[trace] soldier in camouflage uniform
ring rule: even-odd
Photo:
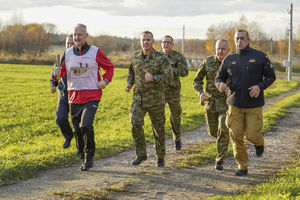
[[[133,95],[133,102],[131,107],[130,118],[131,121],[133,138],[135,143],[137,158],[132,163],[132,165],[139,165],[143,161],[147,159],[146,144],[143,127],[144,123],[144,117],[148,111],[151,121],[153,133],[155,140],[155,145],[157,157],[157,166],[160,167],[164,166],[165,148],[165,130],[164,126],[165,122],[165,101],[163,84],[172,78],[172,71],[169,60],[159,52],[153,49],[153,33],[146,31],[141,34],[140,42],[142,49],[134,53],[133,57],[131,58],[131,62],[127,79],[127,84],[125,88],[126,93],[130,91],[133,85],[135,85]]]
[[[172,37],[167,35],[163,39],[161,43],[162,50],[163,54],[169,58],[171,65],[173,73],[173,79],[165,84],[164,92],[166,101],[168,103],[170,111],[170,120],[172,129],[173,139],[175,143],[175,149],[180,150],[182,145],[181,144],[180,132],[182,108],[180,102],[180,93],[181,85],[179,77],[184,77],[188,75],[188,67],[185,58],[179,52],[172,50],[173,46],[174,46]]]
[[[216,163],[215,168],[219,170],[223,170],[223,162],[225,154],[227,151],[229,143],[229,133],[228,129],[225,124],[226,114],[228,107],[226,103],[226,94],[219,92],[214,83],[217,72],[221,63],[224,58],[229,52],[229,42],[225,39],[221,39],[216,42],[216,55],[205,58],[199,68],[195,77],[193,84],[194,88],[197,92],[200,98],[201,105],[204,105],[205,116],[207,125],[207,130],[210,135],[216,138],[217,154],[216,159]],[[203,91],[204,77],[206,77],[206,87],[205,91]]]

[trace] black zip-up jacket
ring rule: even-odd
[[[230,90],[227,97],[227,104],[235,106],[239,108],[251,108],[260,107],[264,105],[264,90],[268,87],[275,81],[276,77],[274,70],[268,57],[262,52],[252,48],[249,47],[249,46],[244,49],[230,54],[224,59],[220,67],[220,71],[218,72],[215,80],[215,84],[218,89],[221,82],[227,83]],[[253,87],[251,86],[258,85],[260,89],[260,95],[256,98],[251,97],[249,93],[251,91],[247,88]]]

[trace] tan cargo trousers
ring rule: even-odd
[[[229,129],[229,134],[233,145],[233,149],[234,157],[237,163],[240,170],[246,170],[248,165],[248,156],[246,148],[246,144],[244,140],[244,135],[246,135],[246,139],[250,142],[257,146],[264,145],[264,139],[260,132],[263,126],[263,120],[262,107],[250,108],[240,108],[233,106],[229,106],[227,113],[226,120],[226,124]]]

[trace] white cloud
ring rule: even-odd
[[[185,1],[177,0],[172,1],[166,0],[102,0],[96,2],[92,0],[66,0],[62,1],[58,0],[54,0],[50,1],[46,0],[4,0],[0,0],[1,5],[0,10],[13,10],[34,7],[68,6],[73,6],[71,7],[106,11],[107,12],[114,15],[131,16],[149,15],[152,16],[194,16],[206,14],[226,14],[235,11],[257,11],[272,12],[283,8],[284,7],[288,8],[291,1],[289,0],[183,0]]]
[[[137,0],[123,0],[125,1],[121,2],[121,6],[125,7],[123,8],[128,8],[132,7],[134,8],[143,7],[147,4],[143,1]]]
[[[147,29],[152,30],[157,37],[160,38],[167,33],[173,35],[175,39],[182,37],[182,25],[185,24],[186,28],[186,38],[205,38],[207,29],[211,24],[227,23],[231,21],[236,22],[243,14],[250,21],[256,21],[270,35],[282,36],[288,26],[289,18],[287,11],[290,5],[290,0],[183,0],[185,1],[177,0],[172,1],[160,0],[102,0],[97,2],[90,0],[54,0],[50,1],[46,0],[9,0],[0,0],[1,5],[0,10],[0,22],[8,21],[14,12],[22,13],[24,17],[25,22],[29,23],[33,22],[40,23],[49,22],[57,25],[59,31],[66,33],[71,33],[75,23],[83,23],[87,25],[89,33],[93,35],[102,34],[108,34],[120,36],[135,37],[141,32]],[[294,27],[298,28],[300,20],[300,5],[294,3]]]

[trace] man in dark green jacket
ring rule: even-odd
[[[216,163],[215,168],[222,171],[224,158],[228,148],[229,140],[229,136],[228,129],[225,124],[226,114],[228,107],[226,103],[226,94],[219,92],[214,83],[217,72],[220,66],[222,61],[229,52],[230,51],[229,42],[225,39],[221,39],[216,42],[216,55],[212,56],[206,57],[201,64],[198,70],[193,83],[194,88],[198,94],[200,98],[200,102],[204,107],[205,115],[207,126],[207,130],[210,135],[216,138],[217,153],[216,160],[215,158]],[[206,78],[206,87],[203,91],[204,82],[204,78]]]

